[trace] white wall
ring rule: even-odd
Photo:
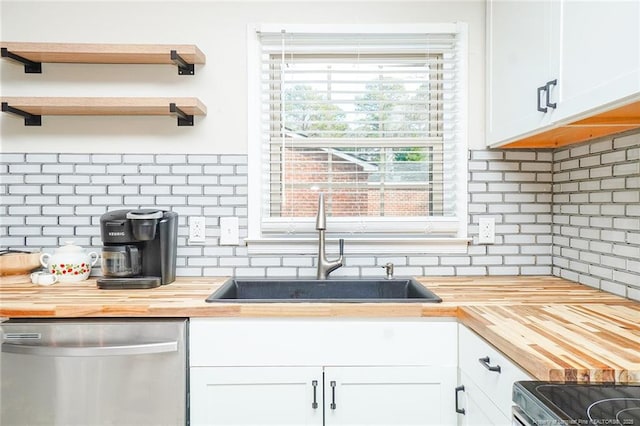
[[[127,2],[103,1],[15,1],[1,0],[0,5],[1,40],[6,41],[62,42],[196,44],[207,56],[207,65],[196,67],[196,76],[178,76],[175,67],[166,65],[43,64],[43,74],[24,74],[22,67],[5,60],[0,61],[0,93],[4,96],[196,96],[208,106],[208,116],[196,118],[195,127],[177,127],[174,118],[160,117],[66,117],[44,116],[42,127],[24,127],[21,119],[5,114],[0,115],[1,152],[89,152],[212,153],[247,153],[246,30],[249,23],[343,23],[366,24],[464,21],[469,24],[469,144],[472,149],[484,148],[484,4],[483,0],[467,1],[294,1],[282,2],[260,1],[149,1]]]

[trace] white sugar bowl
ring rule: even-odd
[[[55,249],[53,254],[43,253],[40,257],[40,261],[43,267],[49,272],[57,277],[59,282],[76,282],[85,280],[89,277],[92,266],[98,261],[98,255],[95,251],[87,253],[82,247],[73,244],[73,241],[66,241],[64,246]]]

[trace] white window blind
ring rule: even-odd
[[[457,32],[312,33],[281,30],[259,32],[260,55],[261,177],[261,230],[263,235],[313,233],[318,193],[324,191],[330,230],[344,233],[370,235],[408,235],[459,236],[460,220],[466,221],[466,208],[461,209],[461,198],[466,202],[466,188],[460,188],[460,173],[466,174],[466,146],[461,129],[460,43]]]

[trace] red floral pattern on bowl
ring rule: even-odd
[[[86,263],[79,264],[50,264],[49,272],[58,276],[74,277],[78,276],[78,280],[82,280],[87,279],[89,275],[91,270],[91,266]]]
[[[56,276],[59,282],[76,282],[86,280],[89,276],[91,272],[91,267],[98,261],[98,254],[95,252],[86,253],[86,251],[80,247],[75,245],[71,242],[67,242],[66,245],[54,250],[54,254],[43,253],[40,260],[42,264],[48,271]]]

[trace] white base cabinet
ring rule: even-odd
[[[459,384],[464,387],[464,391],[458,393],[458,404],[464,408],[464,414],[459,414],[459,424],[472,426],[511,425],[512,387],[514,382],[522,380],[535,380],[504,355],[472,331],[463,325],[459,325],[459,365],[460,375]]]
[[[460,377],[460,381],[463,385],[464,389],[462,394],[460,394],[461,404],[465,413],[459,417],[460,421],[459,424],[463,426],[508,426],[512,425],[512,420],[502,412],[484,391],[465,373],[461,372]]]
[[[457,379],[457,325],[456,321],[404,320],[314,320],[298,319],[280,320],[210,319],[191,319],[190,338],[190,417],[192,425],[362,425],[456,425],[454,393]]]
[[[455,386],[455,369],[443,367],[405,366],[393,367],[325,367],[324,391],[325,425],[355,426],[434,425],[455,425],[455,414],[452,408],[452,393]]]
[[[322,405],[313,406],[315,389],[316,400],[322,402],[322,368],[312,367],[196,367],[191,369],[190,390],[191,388],[190,419],[193,425],[322,425]],[[314,390],[313,384],[315,380],[316,386]]]
[[[450,407],[451,392],[441,392],[455,387],[455,370],[432,367],[399,366],[393,367],[198,367],[191,370],[191,425],[338,425],[342,426],[359,425],[453,425],[456,418],[446,409]]]

